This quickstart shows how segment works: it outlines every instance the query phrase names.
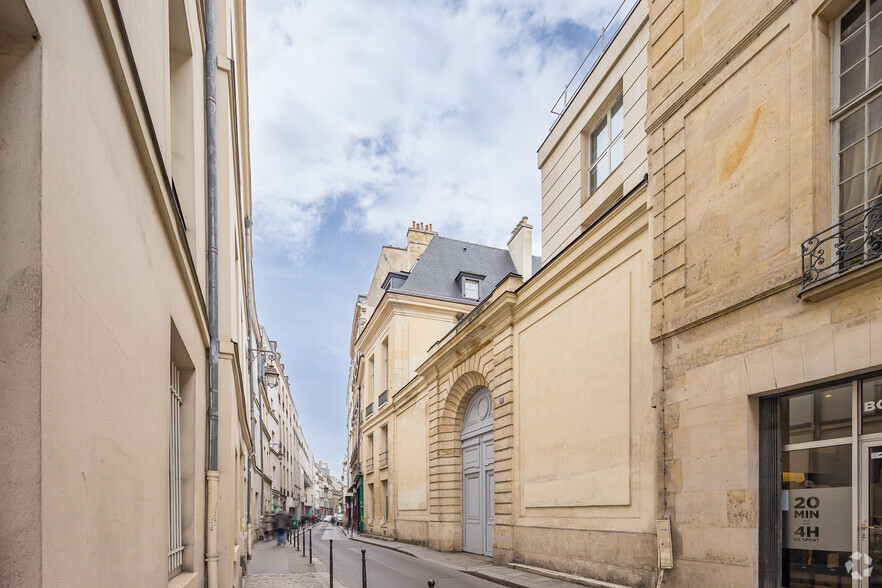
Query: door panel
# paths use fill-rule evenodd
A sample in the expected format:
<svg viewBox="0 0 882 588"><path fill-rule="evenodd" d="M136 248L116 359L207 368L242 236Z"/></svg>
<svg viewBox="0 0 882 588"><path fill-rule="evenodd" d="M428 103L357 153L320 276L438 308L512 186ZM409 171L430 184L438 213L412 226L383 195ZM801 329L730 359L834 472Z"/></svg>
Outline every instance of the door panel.
<svg viewBox="0 0 882 588"><path fill-rule="evenodd" d="M481 515L481 480L479 472L464 474L463 497L464 535L463 550L474 553L483 553L483 533Z"/></svg>

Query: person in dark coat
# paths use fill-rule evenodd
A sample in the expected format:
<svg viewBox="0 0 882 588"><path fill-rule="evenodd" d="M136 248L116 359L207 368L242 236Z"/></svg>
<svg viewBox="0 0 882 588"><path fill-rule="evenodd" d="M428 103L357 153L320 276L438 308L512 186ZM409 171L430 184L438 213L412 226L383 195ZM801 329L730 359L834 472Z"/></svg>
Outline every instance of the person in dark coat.
<svg viewBox="0 0 882 588"><path fill-rule="evenodd" d="M284 544L286 538L286 534L288 523L288 518L284 511L280 510L274 514L273 520L277 535L277 546L280 546Z"/></svg>

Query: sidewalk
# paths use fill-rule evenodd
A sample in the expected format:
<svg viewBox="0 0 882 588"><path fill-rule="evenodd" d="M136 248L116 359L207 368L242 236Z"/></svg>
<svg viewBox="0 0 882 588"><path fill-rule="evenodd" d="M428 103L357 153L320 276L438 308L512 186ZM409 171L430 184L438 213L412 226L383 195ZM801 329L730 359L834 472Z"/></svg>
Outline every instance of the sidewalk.
<svg viewBox="0 0 882 588"><path fill-rule="evenodd" d="M313 558L313 563L309 564L308 557L304 557L290 545L277 546L275 540L255 543L253 547L253 556L248 565L248 572L244 578L246 588L329 588L327 569L317 558Z"/></svg>
<svg viewBox="0 0 882 588"><path fill-rule="evenodd" d="M571 582L522 570L507 566L494 566L490 557L460 552L440 552L424 547L361 535L353 533L352 540L397 551L439 565L513 588L570 588L581 585L604 587L612 587L616 585L579 578L580 582ZM556 574L554 571L547 574ZM575 575L569 577L575 579Z"/></svg>

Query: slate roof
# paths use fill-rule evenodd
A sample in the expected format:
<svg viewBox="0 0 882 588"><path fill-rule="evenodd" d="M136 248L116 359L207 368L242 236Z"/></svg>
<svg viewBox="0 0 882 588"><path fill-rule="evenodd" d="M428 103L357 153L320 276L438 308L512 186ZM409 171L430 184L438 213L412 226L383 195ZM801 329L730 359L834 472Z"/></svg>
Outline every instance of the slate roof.
<svg viewBox="0 0 882 588"><path fill-rule="evenodd" d="M456 280L461 272L486 276L481 282L480 293L481 300L490 295L495 287L510 273L517 273L508 250L471 243L438 236L435 236L429 243L403 284L396 288L389 287L389 291L469 304L476 304L481 301L463 298L460 286ZM542 264L540 258L533 256L533 268L534 274Z"/></svg>

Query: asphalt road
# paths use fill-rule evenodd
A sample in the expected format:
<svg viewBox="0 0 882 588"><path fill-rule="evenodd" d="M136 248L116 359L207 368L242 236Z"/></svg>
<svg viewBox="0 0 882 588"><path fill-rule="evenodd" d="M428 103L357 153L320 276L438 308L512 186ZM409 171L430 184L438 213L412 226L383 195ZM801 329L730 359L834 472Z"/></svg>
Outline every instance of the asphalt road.
<svg viewBox="0 0 882 588"><path fill-rule="evenodd" d="M371 588L427 588L429 579L435 580L435 588L499 588L498 584L480 579L465 573L455 571L396 551L351 540L339 538L333 540L335 588L362 588L361 550L366 549L367 585ZM321 524L313 528L313 557L318 557L327 569L329 566L329 544L321 538L325 530L332 529L333 525Z"/></svg>

